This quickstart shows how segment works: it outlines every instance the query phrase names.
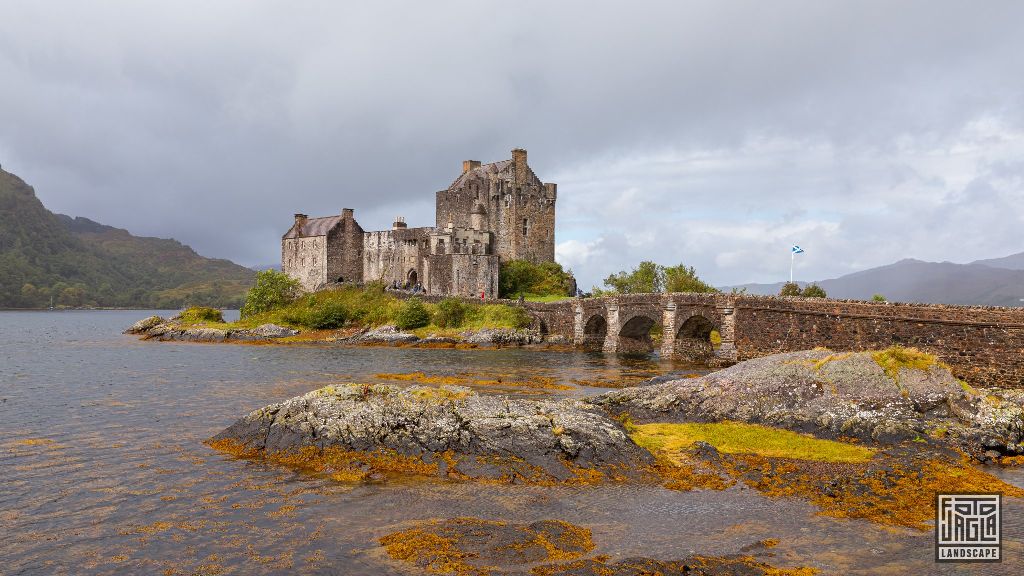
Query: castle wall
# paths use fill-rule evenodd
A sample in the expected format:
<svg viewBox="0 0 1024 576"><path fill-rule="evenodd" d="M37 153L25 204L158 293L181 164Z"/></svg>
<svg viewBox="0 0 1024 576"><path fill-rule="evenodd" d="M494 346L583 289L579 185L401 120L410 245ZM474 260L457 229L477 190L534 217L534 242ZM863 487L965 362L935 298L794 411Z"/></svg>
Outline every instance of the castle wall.
<svg viewBox="0 0 1024 576"><path fill-rule="evenodd" d="M383 231L363 232L363 278L365 282L382 281L388 284L396 281L402 286L411 279L421 283L425 281L425 260L430 251L429 244L431 228L402 228Z"/></svg>
<svg viewBox="0 0 1024 576"><path fill-rule="evenodd" d="M323 236L283 239L282 244L282 271L300 282L303 289L309 291L314 291L328 282L327 269L328 265L327 250L327 237Z"/></svg>
<svg viewBox="0 0 1024 576"><path fill-rule="evenodd" d="M488 300L498 298L498 273L500 265L499 257L495 255L462 254L433 255L429 257L429 269L427 289L429 294L446 294L478 298L482 291Z"/></svg>
<svg viewBox="0 0 1024 576"><path fill-rule="evenodd" d="M327 262L326 277L332 282L362 282L364 270L363 256L364 248L364 231L352 216L351 211L347 211L337 227L330 231L327 237Z"/></svg>

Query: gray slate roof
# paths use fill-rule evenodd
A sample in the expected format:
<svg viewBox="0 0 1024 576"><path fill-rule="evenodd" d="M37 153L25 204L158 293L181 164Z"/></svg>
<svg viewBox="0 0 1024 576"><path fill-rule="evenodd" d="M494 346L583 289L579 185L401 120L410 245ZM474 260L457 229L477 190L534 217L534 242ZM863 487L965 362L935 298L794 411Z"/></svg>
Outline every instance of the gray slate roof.
<svg viewBox="0 0 1024 576"><path fill-rule="evenodd" d="M340 223L342 219L342 215L335 215L326 217L310 218L306 220L301 230L294 226L284 235L283 239L291 239L303 237L326 236L334 227Z"/></svg>

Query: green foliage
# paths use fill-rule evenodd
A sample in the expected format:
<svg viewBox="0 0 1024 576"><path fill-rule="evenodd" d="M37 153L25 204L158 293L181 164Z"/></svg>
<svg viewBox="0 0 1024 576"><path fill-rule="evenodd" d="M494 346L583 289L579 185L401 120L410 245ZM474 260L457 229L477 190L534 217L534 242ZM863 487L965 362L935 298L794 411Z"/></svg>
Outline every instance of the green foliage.
<svg viewBox="0 0 1024 576"><path fill-rule="evenodd" d="M826 298L827 296L826 291L816 284L813 283L806 286L802 291L801 295L805 297L820 298Z"/></svg>
<svg viewBox="0 0 1024 576"><path fill-rule="evenodd" d="M553 262L548 262L536 264L523 260L512 260L507 262L502 262L499 274L499 296L505 298L513 298L520 295L551 296L572 296L575 283L571 271L564 270L560 264Z"/></svg>
<svg viewBox="0 0 1024 576"><path fill-rule="evenodd" d="M286 274L272 270L266 270L257 274L255 285L248 291L244 305L241 309L241 316L244 318L283 307L295 300L300 290L299 282Z"/></svg>
<svg viewBox="0 0 1024 576"><path fill-rule="evenodd" d="M876 293L871 297L871 301L876 302L887 302L887 301L886 297L881 294Z"/></svg>
<svg viewBox="0 0 1024 576"><path fill-rule="evenodd" d="M395 318L395 323L398 328L405 330L419 328L426 326L431 322L431 315L422 301L417 298L410 298L402 303Z"/></svg>
<svg viewBox="0 0 1024 576"><path fill-rule="evenodd" d="M228 261L204 258L175 240L136 237L123 230L102 225L83 218L76 219L51 213L39 201L30 187L14 175L0 170L0 307L27 308L48 307L52 301L55 306L91 306L178 309L191 305L223 307L238 307L255 273Z"/></svg>
<svg viewBox="0 0 1024 576"><path fill-rule="evenodd" d="M205 322L224 323L222 312L214 308L197 306L192 306L180 313L179 317L182 323L188 324Z"/></svg>
<svg viewBox="0 0 1024 576"><path fill-rule="evenodd" d="M799 285L795 282L786 282L782 287L779 293L779 296L801 296L801 289Z"/></svg>
<svg viewBox="0 0 1024 576"><path fill-rule="evenodd" d="M666 292L684 292L717 293L719 290L699 279L694 268L679 264L680 265L669 267L662 267L661 270L664 276L664 284Z"/></svg>
<svg viewBox="0 0 1024 576"><path fill-rule="evenodd" d="M473 329L488 328L492 327L497 328L503 327L512 328L528 328L532 323L532 319L526 310L520 307L497 304L474 304L468 306L464 327Z"/></svg>
<svg viewBox="0 0 1024 576"><path fill-rule="evenodd" d="M442 328L456 328L462 325L465 319L466 311L466 305L460 300L453 298L446 298L438 303L433 318L434 324Z"/></svg>
<svg viewBox="0 0 1024 576"><path fill-rule="evenodd" d="M609 276L604 280L605 290L594 288L594 295L613 293L624 293L693 292L719 292L716 288L699 279L695 269L682 264L668 267L657 264L651 261L643 261L635 269L630 272L623 271Z"/></svg>
<svg viewBox="0 0 1024 576"><path fill-rule="evenodd" d="M349 317L349 311L344 302L336 299L320 297L309 295L301 299L297 305L288 307L281 316L289 323L297 326L319 330L341 328Z"/></svg>

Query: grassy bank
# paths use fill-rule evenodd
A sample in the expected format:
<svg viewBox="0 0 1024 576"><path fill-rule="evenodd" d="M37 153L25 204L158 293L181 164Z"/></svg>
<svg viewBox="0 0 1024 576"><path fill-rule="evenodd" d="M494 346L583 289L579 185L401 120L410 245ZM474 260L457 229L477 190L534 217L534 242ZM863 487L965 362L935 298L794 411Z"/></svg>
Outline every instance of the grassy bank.
<svg viewBox="0 0 1024 576"><path fill-rule="evenodd" d="M370 327L394 325L422 336L430 334L445 334L489 328L526 328L532 320L523 308L499 304L471 303L449 298L438 303L426 303L416 299L399 298L375 287L345 287L303 295L291 302L267 311L249 315L236 322L223 323L219 311L205 308L190 308L182 313L181 324L188 326L206 325L224 329L246 329L269 323L302 330L324 330L351 327Z"/></svg>

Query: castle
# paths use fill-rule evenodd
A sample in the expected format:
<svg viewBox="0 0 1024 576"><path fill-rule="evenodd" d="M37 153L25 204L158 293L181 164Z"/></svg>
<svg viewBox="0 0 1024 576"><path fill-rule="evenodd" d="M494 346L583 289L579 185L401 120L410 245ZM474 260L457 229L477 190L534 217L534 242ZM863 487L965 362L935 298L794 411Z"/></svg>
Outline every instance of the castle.
<svg viewBox="0 0 1024 576"><path fill-rule="evenodd" d="M518 259L537 263L554 262L554 243L556 184L541 182L527 164L527 150L513 149L511 159L486 164L473 160L464 161L461 173L449 187L436 193L436 226L409 228L402 217L398 217L390 230L365 232L355 219L353 210L347 207L337 216L310 218L303 214L295 214L294 226L282 237L282 271L299 281L305 290L313 291L335 282L376 282L423 290L430 294L497 297L500 262Z"/></svg>

